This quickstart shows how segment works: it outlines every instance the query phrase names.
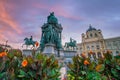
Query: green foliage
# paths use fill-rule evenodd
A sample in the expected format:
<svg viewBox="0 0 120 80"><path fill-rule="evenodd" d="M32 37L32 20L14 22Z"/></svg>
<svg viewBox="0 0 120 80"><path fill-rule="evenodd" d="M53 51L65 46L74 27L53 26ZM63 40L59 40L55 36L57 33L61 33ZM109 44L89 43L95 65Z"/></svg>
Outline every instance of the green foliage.
<svg viewBox="0 0 120 80"><path fill-rule="evenodd" d="M87 74L86 79L89 80L101 80L101 77L100 73L99 73L95 71L91 71L87 72Z"/></svg>
<svg viewBox="0 0 120 80"><path fill-rule="evenodd" d="M76 55L78 56L73 57L73 63L69 63L68 66L69 67L68 74L68 80L114 80L112 79L116 80L120 80L120 60L119 56L115 56L115 57L111 54L113 53L108 52L103 54L104 56L104 58L95 59L97 60L95 61L91 61L90 58L87 58L83 57ZM86 60L91 64L85 65L84 61Z"/></svg>
<svg viewBox="0 0 120 80"><path fill-rule="evenodd" d="M22 52L19 50L10 50L7 54L7 56L0 57L0 80L61 80L59 79L60 73L60 68L61 68L59 64L58 65L58 61L53 55L49 56L49 57L41 53L36 54L38 55L32 56L27 56L27 57L22 55ZM27 60L27 62L26 66L22 66L22 64L23 60Z"/></svg>

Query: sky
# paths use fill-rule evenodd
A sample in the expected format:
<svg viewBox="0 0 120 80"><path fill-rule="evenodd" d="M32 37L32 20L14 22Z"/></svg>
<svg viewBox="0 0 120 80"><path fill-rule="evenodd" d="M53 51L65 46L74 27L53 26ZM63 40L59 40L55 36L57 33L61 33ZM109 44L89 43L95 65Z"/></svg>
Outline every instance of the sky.
<svg viewBox="0 0 120 80"><path fill-rule="evenodd" d="M0 44L5 44L5 43L8 39L8 44L15 48L21 48L21 46L24 42L24 38L27 37L29 38L32 34L33 38L33 40L40 42L41 36L41 27L47 20L47 16L48 16L50 12L54 12L54 13L58 20L58 24L59 22L61 24L63 28L62 35L62 44L64 45L65 42L69 42L70 37L78 41L76 42L79 43L81 42L81 34L87 32L85 31L89 28L89 24L90 24L97 29L101 29L104 37L105 38L119 37L120 35L120 0L0 0Z"/></svg>

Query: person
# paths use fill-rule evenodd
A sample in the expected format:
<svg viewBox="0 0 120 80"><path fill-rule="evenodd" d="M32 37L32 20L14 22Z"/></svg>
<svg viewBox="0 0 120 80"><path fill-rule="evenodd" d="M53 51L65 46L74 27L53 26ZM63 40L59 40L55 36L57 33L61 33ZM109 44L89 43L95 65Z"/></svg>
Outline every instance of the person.
<svg viewBox="0 0 120 80"><path fill-rule="evenodd" d="M31 36L29 40L29 44L33 44L33 37Z"/></svg>
<svg viewBox="0 0 120 80"><path fill-rule="evenodd" d="M73 40L70 36L70 42L74 41Z"/></svg>
<svg viewBox="0 0 120 80"><path fill-rule="evenodd" d="M32 35L30 38L30 41L34 40L33 39Z"/></svg>

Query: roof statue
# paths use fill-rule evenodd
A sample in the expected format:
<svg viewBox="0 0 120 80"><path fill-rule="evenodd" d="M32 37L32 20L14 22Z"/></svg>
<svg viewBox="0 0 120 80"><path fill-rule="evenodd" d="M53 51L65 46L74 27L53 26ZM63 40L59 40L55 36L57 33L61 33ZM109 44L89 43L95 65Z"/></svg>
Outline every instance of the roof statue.
<svg viewBox="0 0 120 80"><path fill-rule="evenodd" d="M94 29L90 23L89 28L86 32L94 30L96 30L95 27Z"/></svg>
<svg viewBox="0 0 120 80"><path fill-rule="evenodd" d="M47 23L43 23L45 24L41 27L42 31L42 34L40 44L41 50L42 52L45 46L45 44L54 44L56 48L57 49L61 49L62 48L61 39L61 33L63 28L62 28L61 24L58 24L58 21L56 17L54 16L54 12L50 13L50 14L47 18Z"/></svg>

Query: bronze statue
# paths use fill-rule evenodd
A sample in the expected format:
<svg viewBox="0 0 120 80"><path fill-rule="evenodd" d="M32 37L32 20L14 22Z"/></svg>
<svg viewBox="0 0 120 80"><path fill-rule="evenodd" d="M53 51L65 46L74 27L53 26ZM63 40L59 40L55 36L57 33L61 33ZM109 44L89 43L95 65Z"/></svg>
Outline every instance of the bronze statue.
<svg viewBox="0 0 120 80"><path fill-rule="evenodd" d="M32 45L32 47L35 47L35 43L38 41L33 41L32 35L30 38L25 37L27 38L24 39L25 43L21 46L23 47L23 45L26 45L26 48L28 48L28 46Z"/></svg>
<svg viewBox="0 0 120 80"><path fill-rule="evenodd" d="M76 40L75 40L71 38L70 37L70 42L66 42L64 47L67 49L71 48L69 47L73 48L73 50L78 47L77 46Z"/></svg>
<svg viewBox="0 0 120 80"><path fill-rule="evenodd" d="M62 28L61 24L58 24L58 21L56 17L54 16L54 12L50 13L50 14L47 18L47 23L43 23L45 24L41 27L42 29L42 34L40 44L41 51L43 51L43 50L45 46L45 44L54 44L56 48L57 49L61 49L62 48L61 39L61 33L63 28Z"/></svg>

